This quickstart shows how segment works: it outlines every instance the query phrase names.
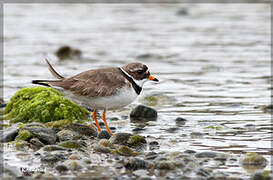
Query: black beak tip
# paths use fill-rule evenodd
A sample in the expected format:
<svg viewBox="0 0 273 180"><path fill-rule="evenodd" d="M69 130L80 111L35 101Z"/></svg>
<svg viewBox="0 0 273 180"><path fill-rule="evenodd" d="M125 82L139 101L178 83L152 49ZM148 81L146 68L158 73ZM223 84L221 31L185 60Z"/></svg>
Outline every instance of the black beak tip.
<svg viewBox="0 0 273 180"><path fill-rule="evenodd" d="M160 81L156 78L155 78L152 80L158 82Z"/></svg>

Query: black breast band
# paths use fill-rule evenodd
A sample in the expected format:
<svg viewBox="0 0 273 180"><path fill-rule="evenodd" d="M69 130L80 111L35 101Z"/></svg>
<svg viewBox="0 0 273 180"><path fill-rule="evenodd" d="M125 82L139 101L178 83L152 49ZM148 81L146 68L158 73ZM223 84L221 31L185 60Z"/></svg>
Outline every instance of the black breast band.
<svg viewBox="0 0 273 180"><path fill-rule="evenodd" d="M124 77L129 81L137 94L139 95L142 90L142 87L138 86L133 79L124 72L123 71L121 68L119 68Z"/></svg>

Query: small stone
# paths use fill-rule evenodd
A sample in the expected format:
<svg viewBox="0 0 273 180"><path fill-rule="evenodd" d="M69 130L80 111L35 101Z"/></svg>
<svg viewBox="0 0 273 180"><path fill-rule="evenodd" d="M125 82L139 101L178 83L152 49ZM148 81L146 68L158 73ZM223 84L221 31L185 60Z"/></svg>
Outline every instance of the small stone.
<svg viewBox="0 0 273 180"><path fill-rule="evenodd" d="M68 59L80 58L82 54L82 53L79 49L75 49L69 46L61 46L55 53L57 57L61 60Z"/></svg>
<svg viewBox="0 0 273 180"><path fill-rule="evenodd" d="M44 144L37 138L32 138L30 141L31 144L38 148L40 148L44 146Z"/></svg>
<svg viewBox="0 0 273 180"><path fill-rule="evenodd" d="M155 152L150 152L146 154L145 159L148 160L153 160L154 159L159 155Z"/></svg>
<svg viewBox="0 0 273 180"><path fill-rule="evenodd" d="M142 169L146 169L149 165L150 164L146 161L139 158L137 158L131 157L131 158L124 160L124 163L123 164L125 168L133 170Z"/></svg>
<svg viewBox="0 0 273 180"><path fill-rule="evenodd" d="M57 139L57 137L55 131L50 128L31 127L26 127L22 129L24 130L28 130L31 134L33 137L37 137L41 142L48 144L55 144Z"/></svg>
<svg viewBox="0 0 273 180"><path fill-rule="evenodd" d="M55 168L57 171L61 173L62 172L68 171L68 170L67 166L60 164L62 165L57 165Z"/></svg>
<svg viewBox="0 0 273 180"><path fill-rule="evenodd" d="M272 180L272 175L271 177L268 170L264 170L266 171L258 171L254 173L251 177L251 180Z"/></svg>
<svg viewBox="0 0 273 180"><path fill-rule="evenodd" d="M62 147L58 145L47 145L43 147L42 150L45 151L63 151L68 149L63 147Z"/></svg>
<svg viewBox="0 0 273 180"><path fill-rule="evenodd" d="M65 158L66 157L62 154L46 154L46 155L41 157L41 161L44 162L51 163L55 163L61 160L64 160Z"/></svg>
<svg viewBox="0 0 273 180"><path fill-rule="evenodd" d="M130 156L134 155L134 151L131 151L133 150L126 146L122 146L120 147L115 151L121 155L126 156Z"/></svg>
<svg viewBox="0 0 273 180"><path fill-rule="evenodd" d="M176 13L176 15L180 16L184 16L188 15L188 10L184 8L179 9Z"/></svg>
<svg viewBox="0 0 273 180"><path fill-rule="evenodd" d="M70 140L68 141L64 141L58 144L58 146L60 146L66 148L79 149L83 147L83 145L80 141Z"/></svg>
<svg viewBox="0 0 273 180"><path fill-rule="evenodd" d="M1 130L0 133L0 142L9 142L14 140L17 135L19 131L19 128L14 126L12 127L10 127L4 130Z"/></svg>
<svg viewBox="0 0 273 180"><path fill-rule="evenodd" d="M95 151L103 153L110 153L111 152L110 148L102 146L103 145L95 145L94 148Z"/></svg>
<svg viewBox="0 0 273 180"><path fill-rule="evenodd" d="M98 133L97 137L100 139L110 139L111 137L110 133L108 131L104 130L102 130L102 131Z"/></svg>
<svg viewBox="0 0 273 180"><path fill-rule="evenodd" d="M75 154L71 154L69 157L69 159L74 160L79 160L81 158Z"/></svg>
<svg viewBox="0 0 273 180"><path fill-rule="evenodd" d="M154 109L153 108L142 105L139 105L133 109L130 114L130 118L135 121L140 121L145 120L143 121L155 120L157 117L157 111Z"/></svg>
<svg viewBox="0 0 273 180"><path fill-rule="evenodd" d="M81 124L77 123L72 123L68 125L68 129L72 130L73 131L78 132L80 134L90 137L90 136L93 137L97 137L97 133L96 128L95 130L92 126L88 125Z"/></svg>
<svg viewBox="0 0 273 180"><path fill-rule="evenodd" d="M75 140L77 140L81 138L81 135L80 135L76 132L69 130L65 129L63 130L62 130L57 133L57 137L58 137L60 141Z"/></svg>
<svg viewBox="0 0 273 180"><path fill-rule="evenodd" d="M178 126L182 126L186 124L187 120L183 118L179 117L175 119L176 125Z"/></svg>
<svg viewBox="0 0 273 180"><path fill-rule="evenodd" d="M193 150L185 150L184 153L191 154L195 154L197 152Z"/></svg>
<svg viewBox="0 0 273 180"><path fill-rule="evenodd" d="M197 158L212 158L216 157L216 153L214 152L209 151L205 151L205 152L196 153L195 156Z"/></svg>
<svg viewBox="0 0 273 180"><path fill-rule="evenodd" d="M165 160L161 161L156 164L156 168L158 169L162 169L171 170L175 169L175 162L168 160Z"/></svg>
<svg viewBox="0 0 273 180"><path fill-rule="evenodd" d="M65 165L68 169L73 170L79 170L83 168L83 166L81 162L77 160L68 160L64 162L63 165Z"/></svg>
<svg viewBox="0 0 273 180"><path fill-rule="evenodd" d="M252 152L248 152L250 153L246 153L245 157L243 158L242 163L244 165L262 166L266 166L267 162L267 161L263 156L258 154L259 153Z"/></svg>

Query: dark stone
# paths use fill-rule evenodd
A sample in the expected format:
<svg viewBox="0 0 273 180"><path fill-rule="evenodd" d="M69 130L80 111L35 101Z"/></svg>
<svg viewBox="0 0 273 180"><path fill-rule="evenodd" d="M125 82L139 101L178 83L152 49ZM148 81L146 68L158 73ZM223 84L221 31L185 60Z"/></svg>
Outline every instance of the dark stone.
<svg viewBox="0 0 273 180"><path fill-rule="evenodd" d="M13 141L18 134L19 130L19 128L17 127L10 127L4 130L1 130L0 135L0 142L8 142Z"/></svg>
<svg viewBox="0 0 273 180"><path fill-rule="evenodd" d="M134 132L144 131L146 129L141 127L137 127L131 130Z"/></svg>
<svg viewBox="0 0 273 180"><path fill-rule="evenodd" d="M148 144L154 146L156 145L158 145L160 144L156 141L153 141Z"/></svg>
<svg viewBox="0 0 273 180"><path fill-rule="evenodd" d="M59 48L56 52L57 53L55 53L60 60L68 59L79 58L81 57L82 52L78 49L71 48L70 46L63 46Z"/></svg>
<svg viewBox="0 0 273 180"><path fill-rule="evenodd" d="M272 180L272 176L269 176L269 172L263 171L259 171L255 172L251 177L251 180Z"/></svg>
<svg viewBox="0 0 273 180"><path fill-rule="evenodd" d="M68 171L68 170L67 166L63 165L57 165L55 168L57 171L61 173L62 172Z"/></svg>
<svg viewBox="0 0 273 180"><path fill-rule="evenodd" d="M59 161L61 160L65 160L66 158L64 154L47 154L41 157L41 159L42 162L54 163Z"/></svg>
<svg viewBox="0 0 273 180"><path fill-rule="evenodd" d="M135 158L134 157L124 160L124 163L123 164L126 169L134 170L141 169L146 169L148 167L149 163L146 161L139 158Z"/></svg>
<svg viewBox="0 0 273 180"><path fill-rule="evenodd" d="M154 152L150 152L146 154L145 159L147 160L151 160L155 159L158 155L158 154Z"/></svg>
<svg viewBox="0 0 273 180"><path fill-rule="evenodd" d="M115 135L111 137L109 141L110 141L111 144L118 144L127 146L136 148L140 148L147 144L147 143L144 137L137 135L135 135L127 133L116 133L118 134L113 134Z"/></svg>
<svg viewBox="0 0 273 180"><path fill-rule="evenodd" d="M143 53L145 54L141 54L136 57L138 59L145 59L153 57L153 54L149 53Z"/></svg>
<svg viewBox="0 0 273 180"><path fill-rule="evenodd" d="M157 117L157 111L154 109L143 105L139 105L133 109L130 114L130 116L131 120L135 121L139 121L146 120L144 121L155 120Z"/></svg>
<svg viewBox="0 0 273 180"><path fill-rule="evenodd" d="M212 158L216 157L216 153L214 152L209 151L205 151L205 152L196 153L195 156L197 158Z"/></svg>
<svg viewBox="0 0 273 180"><path fill-rule="evenodd" d="M78 132L80 134L87 136L91 136L96 137L97 135L97 131L93 128L91 126L75 123L71 123L70 125L69 123L68 129L72 130L73 131Z"/></svg>
<svg viewBox="0 0 273 180"><path fill-rule="evenodd" d="M187 9L183 8L179 9L176 13L176 15L181 16L185 16L189 14Z"/></svg>
<svg viewBox="0 0 273 180"><path fill-rule="evenodd" d="M66 148L56 145L47 145L43 147L43 151L59 151L68 150Z"/></svg>
<svg viewBox="0 0 273 180"><path fill-rule="evenodd" d="M31 144L38 148L40 148L44 146L44 144L37 138L32 138L30 141Z"/></svg>
<svg viewBox="0 0 273 180"><path fill-rule="evenodd" d="M185 150L184 153L191 154L195 154L197 152L193 150Z"/></svg>
<svg viewBox="0 0 273 180"><path fill-rule="evenodd" d="M26 127L22 129L27 130L31 133L33 137L37 137L42 143L47 144L55 144L57 139L57 137L55 131L50 128L31 127Z"/></svg>
<svg viewBox="0 0 273 180"><path fill-rule="evenodd" d="M97 137L100 139L110 139L111 137L110 133L108 131L104 130L103 130L99 133L98 133Z"/></svg>
<svg viewBox="0 0 273 180"><path fill-rule="evenodd" d="M175 119L176 124L177 126L181 126L185 125L187 120L183 118L179 117Z"/></svg>
<svg viewBox="0 0 273 180"><path fill-rule="evenodd" d="M7 103L1 103L0 106L0 108L2 108L6 107Z"/></svg>

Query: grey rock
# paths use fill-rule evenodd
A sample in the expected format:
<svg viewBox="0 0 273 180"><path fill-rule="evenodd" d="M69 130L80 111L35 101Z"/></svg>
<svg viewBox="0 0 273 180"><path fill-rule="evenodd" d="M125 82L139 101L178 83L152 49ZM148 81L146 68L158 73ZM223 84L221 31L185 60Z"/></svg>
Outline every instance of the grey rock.
<svg viewBox="0 0 273 180"><path fill-rule="evenodd" d="M141 121L145 120L143 121L155 120L157 117L157 111L154 109L153 108L142 105L139 105L133 109L130 114L130 116L131 120L136 121Z"/></svg>
<svg viewBox="0 0 273 180"><path fill-rule="evenodd" d="M100 139L110 139L111 137L110 133L108 131L104 130L103 130L99 133L98 133L97 137Z"/></svg>
<svg viewBox="0 0 273 180"><path fill-rule="evenodd" d="M124 163L123 164L125 168L132 170L143 169L147 169L148 165L149 167L149 162L141 159L139 158L131 157L131 158L124 160Z"/></svg>
<svg viewBox="0 0 273 180"><path fill-rule="evenodd" d="M55 168L57 171L61 173L62 172L68 171L68 167L64 165L60 164L59 166L58 164Z"/></svg>
<svg viewBox="0 0 273 180"><path fill-rule="evenodd" d="M44 162L51 163L55 163L61 160L62 160L66 159L65 155L61 153L59 154L45 154L45 155L41 157L41 161Z"/></svg>
<svg viewBox="0 0 273 180"><path fill-rule="evenodd" d="M30 141L31 144L38 148L40 148L44 146L44 144L37 138L32 138Z"/></svg>
<svg viewBox="0 0 273 180"><path fill-rule="evenodd" d="M67 150L69 149L56 145L47 145L43 147L42 150L45 151L62 151Z"/></svg>
<svg viewBox="0 0 273 180"><path fill-rule="evenodd" d="M195 156L197 158L212 158L216 157L217 154L214 152L210 151L206 151L204 152L196 153Z"/></svg>
<svg viewBox="0 0 273 180"><path fill-rule="evenodd" d="M31 133L33 137L37 137L40 141L46 144L55 144L57 139L57 137L55 131L49 128L33 127L26 127L22 129L28 130Z"/></svg>
<svg viewBox="0 0 273 180"><path fill-rule="evenodd" d="M14 140L17 135L19 131L19 128L14 126L12 127L10 127L4 130L1 130L0 135L0 142L9 142Z"/></svg>
<svg viewBox="0 0 273 180"><path fill-rule="evenodd" d="M96 129L95 129L90 126L82 124L75 123L71 123L67 128L73 131L77 132L82 135L89 136L97 137L95 136L97 136L97 132Z"/></svg>
<svg viewBox="0 0 273 180"><path fill-rule="evenodd" d="M176 125L178 126L182 126L186 124L187 120L183 118L179 117L175 119Z"/></svg>
<svg viewBox="0 0 273 180"><path fill-rule="evenodd" d="M60 141L75 140L80 139L81 135L80 135L76 132L69 130L66 129L62 130L57 133L57 137L58 137Z"/></svg>
<svg viewBox="0 0 273 180"><path fill-rule="evenodd" d="M78 160L67 160L62 164L64 165L70 170L79 170L83 168L84 166L82 162Z"/></svg>

